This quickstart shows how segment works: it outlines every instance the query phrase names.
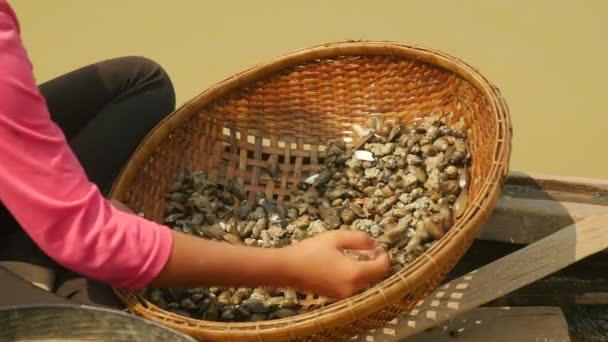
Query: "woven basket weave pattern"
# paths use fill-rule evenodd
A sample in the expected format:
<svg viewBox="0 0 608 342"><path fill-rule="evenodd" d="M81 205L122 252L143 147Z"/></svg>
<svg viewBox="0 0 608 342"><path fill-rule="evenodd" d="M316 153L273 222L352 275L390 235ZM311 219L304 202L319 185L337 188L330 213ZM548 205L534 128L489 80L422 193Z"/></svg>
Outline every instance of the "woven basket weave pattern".
<svg viewBox="0 0 608 342"><path fill-rule="evenodd" d="M466 64L439 53L386 43L345 43L306 50L251 69L207 91L180 108L148 137L122 173L112 193L113 197L127 202L130 207L157 221L162 221L164 207L163 196L167 188L182 170L204 170L220 183L233 176L248 189L251 201L256 191L263 191L280 203L286 199L294 184L315 173L323 162L320 156L328 139L352 136L351 127L354 123L364 124L370 114L399 118L401 122L410 123L418 117L432 114L442 116L450 125L463 117L467 125L472 156L470 202L465 214L442 240L409 267L362 294L308 313L282 320L253 323L227 324L186 319L164 311L131 293L116 291L135 312L201 338L220 340L279 340L296 337L319 340L344 338L379 326L412 307L426 294L432 291L466 251L478 230L494 206L508 170L511 133L508 111L497 90ZM279 180L275 183L264 170L270 155L278 155L281 171Z"/></svg>

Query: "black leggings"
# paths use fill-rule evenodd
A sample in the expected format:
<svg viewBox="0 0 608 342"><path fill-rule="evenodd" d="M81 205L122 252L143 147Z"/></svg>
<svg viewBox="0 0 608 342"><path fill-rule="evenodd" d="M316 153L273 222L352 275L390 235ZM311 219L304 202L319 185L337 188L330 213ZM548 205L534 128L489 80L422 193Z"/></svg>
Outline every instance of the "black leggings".
<svg viewBox="0 0 608 342"><path fill-rule="evenodd" d="M62 129L88 176L106 195L120 170L148 132L175 108L175 96L173 86L166 72L157 64L147 59L136 57L123 57L102 62L79 69L40 85L40 89L47 102L52 118Z"/></svg>
<svg viewBox="0 0 608 342"><path fill-rule="evenodd" d="M124 57L104 61L75 70L40 85L40 90L46 101L53 121L59 125L90 180L95 183L106 196L121 169L142 140L158 123L175 109L175 95L172 83L166 72L156 62L140 57ZM59 268L56 263L43 253L25 233L8 212L0 203L0 260L15 260L52 268Z"/></svg>

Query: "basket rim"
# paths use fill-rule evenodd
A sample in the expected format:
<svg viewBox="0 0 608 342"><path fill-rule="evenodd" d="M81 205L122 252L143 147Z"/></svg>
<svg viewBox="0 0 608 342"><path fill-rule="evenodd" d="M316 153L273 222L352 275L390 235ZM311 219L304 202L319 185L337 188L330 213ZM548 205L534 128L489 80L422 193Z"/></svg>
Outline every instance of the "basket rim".
<svg viewBox="0 0 608 342"><path fill-rule="evenodd" d="M475 68L460 59L436 49L390 41L340 41L327 43L293 51L254 65L219 82L184 103L157 125L141 142L121 171L111 189L109 198L121 199L116 196L124 193L144 161L148 159L158 145L195 112L193 107L201 107L231 91L286 67L325 58L349 55L379 55L412 58L422 62L441 67L461 77L478 90L488 101L491 112L489 118L497 123L497 132L492 142L494 159L486 180L480 187L477 201L469 203L463 215L443 238L410 265L371 288L351 297L293 317L268 321L228 323L190 319L157 309L171 317L176 317L176 321L187 322L186 330L205 328L206 332L194 331L215 336L225 332L233 336L258 336L267 330L292 336L312 334L329 330L372 314L401 298L403 294L425 279L424 275L439 267L435 259L442 259L466 240L464 234L478 230L489 216L497 201L509 171L512 131L509 109L498 88ZM117 294L125 292L116 288ZM146 308L142 310L149 313L150 309Z"/></svg>

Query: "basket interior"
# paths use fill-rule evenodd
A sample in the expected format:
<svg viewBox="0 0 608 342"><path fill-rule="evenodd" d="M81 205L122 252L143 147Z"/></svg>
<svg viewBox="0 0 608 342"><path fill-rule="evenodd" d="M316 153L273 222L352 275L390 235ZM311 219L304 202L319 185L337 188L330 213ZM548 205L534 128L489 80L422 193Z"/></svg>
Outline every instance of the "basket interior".
<svg viewBox="0 0 608 342"><path fill-rule="evenodd" d="M348 56L335 59L314 61L287 68L263 79L241 87L199 108L194 108L193 113L162 142L138 172L129 187L125 200L133 209L144 213L147 218L160 222L163 217L164 193L182 170L205 170L218 184L225 184L228 178L234 177L248 190L251 201L256 191L261 191L279 203L287 199L294 184L317 172L324 160L319 156L328 140L343 137L353 137L351 126L355 123L364 124L369 115L398 118L402 123L409 123L428 115L440 116L450 124L462 119L469 128L469 141L473 162L470 171L472 181L470 195L473 201L480 190L474 181L486 178L490 164L494 159L492 142L498 131L492 120L483 120L490 110L483 95L460 77L444 69L406 58ZM278 182L273 181L264 170L271 155L278 156L281 172Z"/></svg>
<svg viewBox="0 0 608 342"><path fill-rule="evenodd" d="M119 196L134 210L157 222L162 222L165 203L163 197L167 189L182 171L204 170L219 184L226 184L227 179L233 177L248 190L249 200L253 200L256 191L261 191L279 203L287 199L295 184L316 173L323 162L321 154L328 140L355 136L350 127L355 123L364 124L370 115L398 118L402 123L410 123L429 115L442 118L449 125L462 120L467 128L469 148L472 155L472 164L470 168L469 203L477 201L494 162L499 127L495 119L487 119L492 113L491 103L478 89L458 75L446 69L411 58L392 56L349 55L328 59L313 60L289 66L251 82L243 83L220 96L189 103L176 112L184 118L140 166L126 188ZM270 156L277 156L281 171L278 181L273 181L265 170ZM310 310L324 305L326 301L311 297L303 309Z"/></svg>

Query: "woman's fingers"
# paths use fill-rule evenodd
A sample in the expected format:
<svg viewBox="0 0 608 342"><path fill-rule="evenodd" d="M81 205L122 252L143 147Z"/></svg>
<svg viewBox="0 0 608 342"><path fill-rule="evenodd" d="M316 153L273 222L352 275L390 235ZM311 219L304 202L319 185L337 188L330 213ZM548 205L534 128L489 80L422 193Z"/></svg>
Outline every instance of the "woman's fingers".
<svg viewBox="0 0 608 342"><path fill-rule="evenodd" d="M365 250L369 250L374 248L378 245L377 241L371 238L367 233L360 231L336 231L335 234L336 242L336 246L340 249Z"/></svg>

